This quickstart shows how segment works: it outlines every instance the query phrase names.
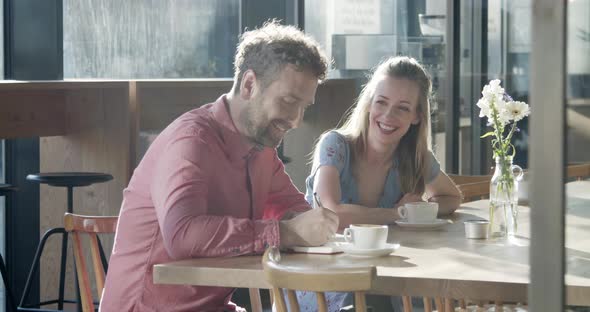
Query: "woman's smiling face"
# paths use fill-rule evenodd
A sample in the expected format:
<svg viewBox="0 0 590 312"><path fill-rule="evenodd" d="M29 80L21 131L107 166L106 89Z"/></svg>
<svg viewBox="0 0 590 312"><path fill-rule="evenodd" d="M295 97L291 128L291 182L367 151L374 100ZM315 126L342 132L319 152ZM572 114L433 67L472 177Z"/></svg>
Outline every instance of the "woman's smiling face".
<svg viewBox="0 0 590 312"><path fill-rule="evenodd" d="M402 78L396 78L384 76L378 83L369 110L369 128L368 132L369 142L376 149L383 150L397 145L403 136L407 133L410 126L418 124L420 120L417 113L419 97L419 88L418 84L410 80Z"/></svg>

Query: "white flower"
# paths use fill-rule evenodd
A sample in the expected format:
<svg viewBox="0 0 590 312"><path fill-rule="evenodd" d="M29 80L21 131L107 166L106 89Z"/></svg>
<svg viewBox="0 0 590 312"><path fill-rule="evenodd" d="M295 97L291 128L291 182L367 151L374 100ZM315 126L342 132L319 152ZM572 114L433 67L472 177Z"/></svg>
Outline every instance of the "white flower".
<svg viewBox="0 0 590 312"><path fill-rule="evenodd" d="M503 109L499 112L498 117L498 118L500 122L503 126L506 126L512 120L512 116L507 109Z"/></svg>
<svg viewBox="0 0 590 312"><path fill-rule="evenodd" d="M503 113L505 110L506 102L500 97L493 96L495 97L489 98L482 97L476 105L481 108L480 112L479 117L487 117L488 123L493 124L493 114L494 110L497 113L498 119L503 126L507 124L510 121L509 116Z"/></svg>
<svg viewBox="0 0 590 312"><path fill-rule="evenodd" d="M481 109L480 112L479 116L480 118L485 116L486 117L491 118L491 114L490 103L487 98L481 98L477 103L476 105Z"/></svg>
<svg viewBox="0 0 590 312"><path fill-rule="evenodd" d="M503 97L500 97L495 99L494 104L495 107L498 112L499 113L500 113L504 110L506 106L506 102L504 101Z"/></svg>
<svg viewBox="0 0 590 312"><path fill-rule="evenodd" d="M504 90L500 85L501 81L498 79L493 79L495 80L491 80L489 84L484 86L482 93L483 97L491 100L492 98L501 99L503 99L502 98L504 94Z"/></svg>
<svg viewBox="0 0 590 312"><path fill-rule="evenodd" d="M510 121L511 120L510 116L506 113L506 102L502 99L497 99L494 104L498 115L498 119L502 126L506 126Z"/></svg>
<svg viewBox="0 0 590 312"><path fill-rule="evenodd" d="M518 121L522 120L525 117L529 116L530 112L530 110L529 105L523 102L517 101L513 101L506 103L504 110L505 110L505 114L508 115L511 120Z"/></svg>

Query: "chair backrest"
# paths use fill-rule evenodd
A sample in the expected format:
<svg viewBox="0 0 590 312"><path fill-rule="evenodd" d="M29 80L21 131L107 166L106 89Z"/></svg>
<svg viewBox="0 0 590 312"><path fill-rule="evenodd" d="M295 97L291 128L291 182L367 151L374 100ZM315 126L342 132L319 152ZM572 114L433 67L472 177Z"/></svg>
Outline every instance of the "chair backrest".
<svg viewBox="0 0 590 312"><path fill-rule="evenodd" d="M486 182L490 182L492 175L464 175L448 174L449 178L457 185L467 184L469 183Z"/></svg>
<svg viewBox="0 0 590 312"><path fill-rule="evenodd" d="M318 301L318 311L322 312L327 311L327 304L325 298L324 292L330 291L343 292L354 292L355 298L355 311L366 311L365 292L371 288L375 273L375 267L339 268L335 269L317 268L307 270L295 269L282 261L280 251L275 247L271 247L265 252L262 262L266 279L272 286L273 301L278 312L287 312L286 303L283 296L283 291L287 294L290 312L299 312L299 306L294 290L315 291Z"/></svg>
<svg viewBox="0 0 590 312"><path fill-rule="evenodd" d="M492 175L459 175L449 174L449 176L461 191L463 198L462 202L477 200L489 197L489 185ZM583 164L571 164L566 167L566 175L568 179L581 180L590 177L590 163Z"/></svg>
<svg viewBox="0 0 590 312"><path fill-rule="evenodd" d="M576 164L568 165L566 169L567 171L566 173L568 178L579 180L590 177L590 163L585 163L587 164Z"/></svg>
<svg viewBox="0 0 590 312"><path fill-rule="evenodd" d="M461 192L462 198L461 202L467 202L482 199L488 198L490 193L490 181L484 181L480 182L468 183L457 185L460 192Z"/></svg>
<svg viewBox="0 0 590 312"><path fill-rule="evenodd" d="M449 174L449 176L457 186L460 191L462 195L462 202L472 201L489 197L490 188L489 186L492 175L457 175Z"/></svg>
<svg viewBox="0 0 590 312"><path fill-rule="evenodd" d="M82 310L85 312L94 312L95 310L92 293L88 268L82 246L81 234L87 234L89 237L92 263L98 295L100 299L104 288L105 272L100 256L97 235L98 233L115 233L118 217L114 216L86 216L66 213L64 217L64 223L66 231L70 233L73 243L74 254L76 263L76 272L78 279L82 304Z"/></svg>

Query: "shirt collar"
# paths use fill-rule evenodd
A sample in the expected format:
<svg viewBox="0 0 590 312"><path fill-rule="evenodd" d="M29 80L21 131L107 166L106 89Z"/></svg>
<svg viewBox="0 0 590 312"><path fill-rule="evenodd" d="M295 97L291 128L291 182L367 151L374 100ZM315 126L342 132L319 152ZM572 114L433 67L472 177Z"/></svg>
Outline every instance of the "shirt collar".
<svg viewBox="0 0 590 312"><path fill-rule="evenodd" d="M251 155L251 153L262 150L265 147L253 143L240 133L237 129L231 117L229 110L229 103L227 100L227 96L225 93L216 100L212 107L213 118L219 123L221 138L224 143L222 147L224 151L230 158L233 161L241 160L246 158Z"/></svg>

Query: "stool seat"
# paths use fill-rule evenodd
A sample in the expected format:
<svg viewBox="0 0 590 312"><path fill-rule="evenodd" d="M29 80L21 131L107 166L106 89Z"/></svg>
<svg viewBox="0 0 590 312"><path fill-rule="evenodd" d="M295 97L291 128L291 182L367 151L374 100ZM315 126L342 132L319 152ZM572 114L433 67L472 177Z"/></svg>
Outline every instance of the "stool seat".
<svg viewBox="0 0 590 312"><path fill-rule="evenodd" d="M18 311L63 311L64 303L71 302L76 304L79 309L80 297L77 278L75 285L77 301L64 300L65 278L67 260L68 232L62 227L49 229L42 237L37 248L21 299ZM46 241L54 234L62 235L62 244L58 294L58 299L30 304L26 303L34 278L35 274L38 270L40 259L44 249ZM104 173L88 172L50 172L48 173L40 173L30 174L25 178L29 181L46 184L57 187L63 187L67 188L67 213L73 213L73 192L75 187L81 187L109 181L113 179L112 175ZM101 245L100 240L98 240L101 261L106 264L106 257ZM36 307L57 303L57 310L47 309L40 309ZM74 262L74 271L76 270Z"/></svg>
<svg viewBox="0 0 590 312"><path fill-rule="evenodd" d="M62 187L75 187L88 186L97 183L101 183L109 181L113 179L112 175L103 173L87 172L52 172L50 173L43 173L29 174L26 178L27 180L47 184L51 186Z"/></svg>
<svg viewBox="0 0 590 312"><path fill-rule="evenodd" d="M4 196L10 193L18 190L18 188L17 188L12 185L8 184L4 184L0 183L0 196Z"/></svg>

